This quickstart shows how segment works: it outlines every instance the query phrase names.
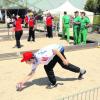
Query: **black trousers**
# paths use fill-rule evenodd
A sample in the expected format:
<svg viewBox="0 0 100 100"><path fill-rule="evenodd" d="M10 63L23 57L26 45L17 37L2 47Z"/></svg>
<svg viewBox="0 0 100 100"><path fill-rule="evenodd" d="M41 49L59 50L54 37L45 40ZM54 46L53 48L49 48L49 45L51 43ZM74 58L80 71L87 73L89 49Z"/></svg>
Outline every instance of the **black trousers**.
<svg viewBox="0 0 100 100"><path fill-rule="evenodd" d="M80 72L80 68L74 65L69 63L68 65L65 65L61 59L56 55L55 55L53 59L50 61L48 65L44 65L44 68L49 80L53 85L56 84L56 80L55 75L53 69L57 62L61 65L61 67L67 70L69 70L73 72L78 73ZM65 57L64 53L61 54Z"/></svg>
<svg viewBox="0 0 100 100"><path fill-rule="evenodd" d="M25 28L28 28L28 23L25 23Z"/></svg>
<svg viewBox="0 0 100 100"><path fill-rule="evenodd" d="M16 45L19 49L21 47L20 40L23 33L22 29L21 31L16 31L15 33Z"/></svg>
<svg viewBox="0 0 100 100"><path fill-rule="evenodd" d="M53 36L52 31L52 26L47 26L47 35L46 36L50 38L54 37Z"/></svg>
<svg viewBox="0 0 100 100"><path fill-rule="evenodd" d="M35 40L35 30L34 32L33 27L29 27L29 32L28 41L32 40L31 39L31 37L34 42Z"/></svg>

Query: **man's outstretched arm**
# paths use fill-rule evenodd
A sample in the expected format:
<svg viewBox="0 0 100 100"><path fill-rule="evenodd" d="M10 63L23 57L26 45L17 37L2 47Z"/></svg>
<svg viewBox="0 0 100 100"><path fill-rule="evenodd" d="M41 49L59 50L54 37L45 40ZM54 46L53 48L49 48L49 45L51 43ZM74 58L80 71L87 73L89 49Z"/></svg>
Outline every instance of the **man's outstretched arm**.
<svg viewBox="0 0 100 100"><path fill-rule="evenodd" d="M28 80L32 78L35 72L35 70L32 70L24 79L19 82L20 83L24 85Z"/></svg>

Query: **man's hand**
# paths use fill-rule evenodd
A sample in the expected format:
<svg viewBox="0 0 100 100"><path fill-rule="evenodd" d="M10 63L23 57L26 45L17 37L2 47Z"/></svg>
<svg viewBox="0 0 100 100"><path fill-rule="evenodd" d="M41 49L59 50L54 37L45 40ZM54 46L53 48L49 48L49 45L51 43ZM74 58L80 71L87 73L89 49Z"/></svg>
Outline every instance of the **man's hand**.
<svg viewBox="0 0 100 100"><path fill-rule="evenodd" d="M64 59L63 62L65 65L68 65L69 63L70 62L66 59Z"/></svg>
<svg viewBox="0 0 100 100"><path fill-rule="evenodd" d="M26 86L25 87L24 83L20 82L21 83L17 83L16 87L16 91L22 91L22 88L23 90Z"/></svg>
<svg viewBox="0 0 100 100"><path fill-rule="evenodd" d="M25 78L18 83L17 82L16 89L17 91L21 91L22 89L26 87L25 84L30 78L31 80L31 76L32 77L34 72L36 71L34 70L32 70Z"/></svg>
<svg viewBox="0 0 100 100"><path fill-rule="evenodd" d="M64 57L58 50L53 50L53 53L61 58L61 59L65 65L68 65L69 61L65 58Z"/></svg>
<svg viewBox="0 0 100 100"><path fill-rule="evenodd" d="M79 22L74 22L73 20L73 24L79 25L81 23Z"/></svg>
<svg viewBox="0 0 100 100"><path fill-rule="evenodd" d="M93 27L93 25L92 24L88 24L87 23L86 28Z"/></svg>

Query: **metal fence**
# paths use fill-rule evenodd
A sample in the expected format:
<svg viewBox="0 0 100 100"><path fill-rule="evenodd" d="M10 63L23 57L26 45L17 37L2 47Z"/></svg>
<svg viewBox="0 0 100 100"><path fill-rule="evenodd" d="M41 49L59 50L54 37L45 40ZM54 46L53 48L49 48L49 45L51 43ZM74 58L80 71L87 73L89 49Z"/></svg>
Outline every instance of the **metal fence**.
<svg viewBox="0 0 100 100"><path fill-rule="evenodd" d="M100 87L95 87L97 88L89 89L89 90L78 93L65 97L64 97L58 100L100 100Z"/></svg>

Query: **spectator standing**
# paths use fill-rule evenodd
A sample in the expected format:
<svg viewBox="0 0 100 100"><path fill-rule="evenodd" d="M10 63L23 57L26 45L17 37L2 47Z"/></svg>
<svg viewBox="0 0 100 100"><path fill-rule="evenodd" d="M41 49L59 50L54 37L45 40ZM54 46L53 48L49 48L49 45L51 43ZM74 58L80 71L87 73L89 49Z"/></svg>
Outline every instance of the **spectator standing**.
<svg viewBox="0 0 100 100"><path fill-rule="evenodd" d="M69 43L70 37L70 31L69 33L70 25L70 18L67 14L67 12L64 12L64 15L62 19L63 29L62 39L63 37L64 39L66 35L67 36L67 40Z"/></svg>
<svg viewBox="0 0 100 100"><path fill-rule="evenodd" d="M18 15L15 22L15 33L16 45L17 48L21 48L20 40L23 33L22 27L21 23L22 23L21 19Z"/></svg>
<svg viewBox="0 0 100 100"><path fill-rule="evenodd" d="M30 41L32 37L32 41L35 41L35 29L34 28L35 24L35 20L33 19L33 15L30 15L29 24L29 32L28 41Z"/></svg>
<svg viewBox="0 0 100 100"><path fill-rule="evenodd" d="M6 20L7 26L7 28L11 28L10 27L11 20L9 16L8 15Z"/></svg>
<svg viewBox="0 0 100 100"><path fill-rule="evenodd" d="M79 44L79 39L80 29L80 25L81 19L79 15L79 12L77 11L73 13L75 14L75 15L73 23L73 32L74 42L75 46L77 44Z"/></svg>
<svg viewBox="0 0 100 100"><path fill-rule="evenodd" d="M46 36L50 38L54 37L53 36L52 29L52 20L53 18L50 13L48 13L46 19L46 23L47 31L47 35Z"/></svg>
<svg viewBox="0 0 100 100"><path fill-rule="evenodd" d="M28 28L28 22L29 20L27 14L24 19L25 27L26 28Z"/></svg>
<svg viewBox="0 0 100 100"><path fill-rule="evenodd" d="M87 36L88 30L89 25L90 27L90 19L86 16L85 12L81 12L81 23L80 30L79 43L83 45L86 45Z"/></svg>

